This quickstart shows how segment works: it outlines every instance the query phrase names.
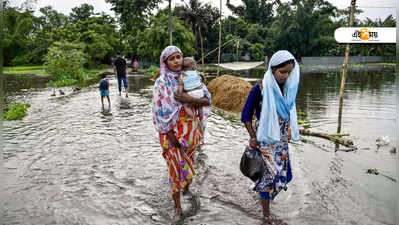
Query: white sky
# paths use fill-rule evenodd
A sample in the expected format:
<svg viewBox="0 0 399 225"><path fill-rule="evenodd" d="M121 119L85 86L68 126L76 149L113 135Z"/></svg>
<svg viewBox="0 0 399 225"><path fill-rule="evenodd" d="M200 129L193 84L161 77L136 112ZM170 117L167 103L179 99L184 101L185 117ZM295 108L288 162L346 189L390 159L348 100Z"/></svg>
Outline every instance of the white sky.
<svg viewBox="0 0 399 225"><path fill-rule="evenodd" d="M110 10L111 5L105 2L105 0L41 0L37 0L37 4L35 4L35 10L38 11L42 7L50 5L57 11L67 15L71 12L71 9L85 3L93 5L95 12L104 12L114 17L114 12ZM360 19L364 19L368 17L374 20L374 19L378 18L385 19L388 15L392 14L396 19L396 9L398 6L397 0L357 0L356 5L365 12L359 15ZM350 4L350 0L327 0L331 3L340 9L348 7ZM232 14L227 8L225 4L226 4L227 0L222 0L222 12L224 16ZM220 4L220 0L199 0L205 3L211 3L212 6L219 8ZM25 0L10 0L11 6L20 6ZM241 4L241 0L231 0L232 5L237 5ZM178 4L182 4L182 0L172 0L172 5ZM161 5L164 7L167 5L167 1ZM41 13L36 13L37 16ZM187 2L189 0L183 0ZM284 2L288 0L283 0Z"/></svg>

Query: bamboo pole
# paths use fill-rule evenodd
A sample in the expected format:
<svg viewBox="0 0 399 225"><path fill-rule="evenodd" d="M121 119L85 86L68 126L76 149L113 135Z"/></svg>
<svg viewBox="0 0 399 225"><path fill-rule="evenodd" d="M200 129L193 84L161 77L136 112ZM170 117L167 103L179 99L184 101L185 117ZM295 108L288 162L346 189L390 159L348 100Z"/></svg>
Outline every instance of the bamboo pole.
<svg viewBox="0 0 399 225"><path fill-rule="evenodd" d="M341 131L342 112L343 102L343 96L344 92L345 84L347 69L348 59L350 51L350 45L348 42L346 45L345 56L345 58L344 63L342 67L342 72L341 83L339 99L339 105L338 124L337 133L340 133ZM352 27L354 19L354 13L356 4L356 0L351 0L350 16L349 21L349 27Z"/></svg>
<svg viewBox="0 0 399 225"><path fill-rule="evenodd" d="M205 58L220 48L218 47L216 47L216 48L212 50L205 55L204 54L203 59ZM221 47L223 47L228 44L236 40L237 39L232 39L230 40L225 42ZM199 63L201 61L199 60L195 62Z"/></svg>
<svg viewBox="0 0 399 225"><path fill-rule="evenodd" d="M335 143L343 145L352 149L357 149L357 147L356 147L351 139L343 138L343 136L348 136L348 134L329 134L317 132L313 132L306 129L300 129L299 132L301 135L312 136L323 138L331 141Z"/></svg>
<svg viewBox="0 0 399 225"><path fill-rule="evenodd" d="M171 4L172 0L169 0L169 45L173 45L173 41L172 34L173 30L172 17L172 8Z"/></svg>
<svg viewBox="0 0 399 225"><path fill-rule="evenodd" d="M204 70L204 53L203 44L203 40L202 36L201 27L199 27L199 31L201 46L201 60L202 66L201 71L203 74Z"/></svg>
<svg viewBox="0 0 399 225"><path fill-rule="evenodd" d="M222 20L221 22L222 16L222 0L220 0L220 9L219 26L219 44L218 59L217 76L219 76L220 70L221 53L221 26Z"/></svg>
<svg viewBox="0 0 399 225"><path fill-rule="evenodd" d="M3 47L1 47L0 50L0 97L0 130L3 131L4 107L4 93L3 80L4 82L3 73ZM4 43L3 42L5 36L5 32L3 32L4 24L3 19L4 5L4 1L3 1L0 7L0 20L1 18L0 26L0 30L2 31L0 34L0 43ZM0 134L0 149L1 153L3 149L3 136L4 135ZM3 156L0 160L1 165L3 165Z"/></svg>

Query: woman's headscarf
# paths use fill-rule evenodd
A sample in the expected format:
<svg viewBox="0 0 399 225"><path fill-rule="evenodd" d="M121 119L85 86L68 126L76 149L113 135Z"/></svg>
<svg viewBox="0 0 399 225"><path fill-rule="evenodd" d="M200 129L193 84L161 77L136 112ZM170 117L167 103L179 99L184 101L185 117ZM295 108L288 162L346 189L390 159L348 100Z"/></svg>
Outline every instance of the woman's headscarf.
<svg viewBox="0 0 399 225"><path fill-rule="evenodd" d="M181 73L182 72L176 72L170 71L166 64L167 58L177 53L181 54L183 57L183 54L179 48L175 46L167 46L162 52L160 58L160 77L155 81L153 93L152 104L153 122L156 130L160 133L165 133L174 128L175 125L179 117L180 110L182 109L182 104L174 99L174 93L178 91L178 79ZM206 118L210 116L210 107L203 107L203 117L200 119L205 127ZM203 83L202 88L206 97L211 101L211 96L205 85Z"/></svg>
<svg viewBox="0 0 399 225"><path fill-rule="evenodd" d="M297 122L297 115L295 102L299 83L300 69L295 57L288 51L284 50L281 50L274 53L270 60L267 72L265 74L262 82L263 86L262 94L263 96L262 107L259 125L257 132L257 141L272 144L276 143L280 141L280 128L278 118L279 117L285 120L290 119L291 137L292 141L299 141L299 134ZM294 60L295 65L284 85L282 94L278 84L273 75L271 67L275 66L292 59Z"/></svg>
<svg viewBox="0 0 399 225"><path fill-rule="evenodd" d="M160 58L160 76L155 82L153 94L152 104L153 122L157 131L160 133L165 133L172 129L176 123L178 119L180 111L182 107L181 103L175 100L174 96L174 92L178 91L178 78L181 72L176 72L170 71L166 64L167 58L172 55L177 53L183 55L181 51L178 47L174 46L167 46L162 52Z"/></svg>

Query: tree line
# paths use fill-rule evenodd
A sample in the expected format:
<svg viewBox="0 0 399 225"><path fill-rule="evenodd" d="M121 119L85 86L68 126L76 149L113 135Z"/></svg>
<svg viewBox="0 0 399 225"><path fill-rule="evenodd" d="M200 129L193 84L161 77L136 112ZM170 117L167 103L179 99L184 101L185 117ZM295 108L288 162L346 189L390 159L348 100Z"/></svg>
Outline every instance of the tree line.
<svg viewBox="0 0 399 225"><path fill-rule="evenodd" d="M83 4L74 8L69 15L60 14L50 6L39 9L41 16L35 16L31 7L11 7L8 0L3 1L4 40L2 41L4 66L17 65L42 64L50 57L55 57L66 49L73 50L83 61L86 68L93 68L101 64L109 64L116 51L121 51L125 56L156 63L162 50L169 42L168 28L170 15L172 16L173 34L173 44L179 46L185 54L193 56L197 59L218 47L218 22L220 14L219 9L195 0L180 1L170 14L167 7L163 9L158 7L164 0L107 0L118 18L114 18L104 13L94 13L93 5ZM222 18L222 43L226 43L222 50L222 61L234 61L246 56L253 60L263 60L265 56L269 56L278 49L289 49L296 57L309 56L344 56L345 45L336 43L333 36L335 29L348 25L349 9L338 9L326 0L292 0L288 2L277 0L242 0L240 6L234 6L228 0L226 4L233 14ZM352 44L350 55L375 56L393 56L397 53L394 44ZM354 27L396 27L396 22L391 14L384 19L372 20L368 18L364 20L355 19ZM217 50L205 58L205 62L217 62ZM362 12L356 9L356 15Z"/></svg>

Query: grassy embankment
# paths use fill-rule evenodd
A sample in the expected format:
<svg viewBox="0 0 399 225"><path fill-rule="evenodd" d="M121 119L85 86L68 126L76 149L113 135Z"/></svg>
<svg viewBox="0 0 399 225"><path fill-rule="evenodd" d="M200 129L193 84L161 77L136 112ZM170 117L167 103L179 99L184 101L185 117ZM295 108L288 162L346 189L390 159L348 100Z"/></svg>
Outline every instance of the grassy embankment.
<svg viewBox="0 0 399 225"><path fill-rule="evenodd" d="M107 70L108 65L101 65L94 69L82 69L80 73L76 76L70 75L65 75L59 76L55 79L52 79L48 84L49 86L56 87L60 87L76 85L77 86L82 87L90 85L98 81L99 79L99 74ZM45 71L46 67L42 65L36 66L26 66L4 67L2 72L7 76L22 76L26 75L47 76L51 76Z"/></svg>
<svg viewBox="0 0 399 225"><path fill-rule="evenodd" d="M21 66L7 67L3 67L3 74L6 75L33 75L31 74L42 76L48 76L48 75L45 70L45 66L44 66L38 65L40 66Z"/></svg>

